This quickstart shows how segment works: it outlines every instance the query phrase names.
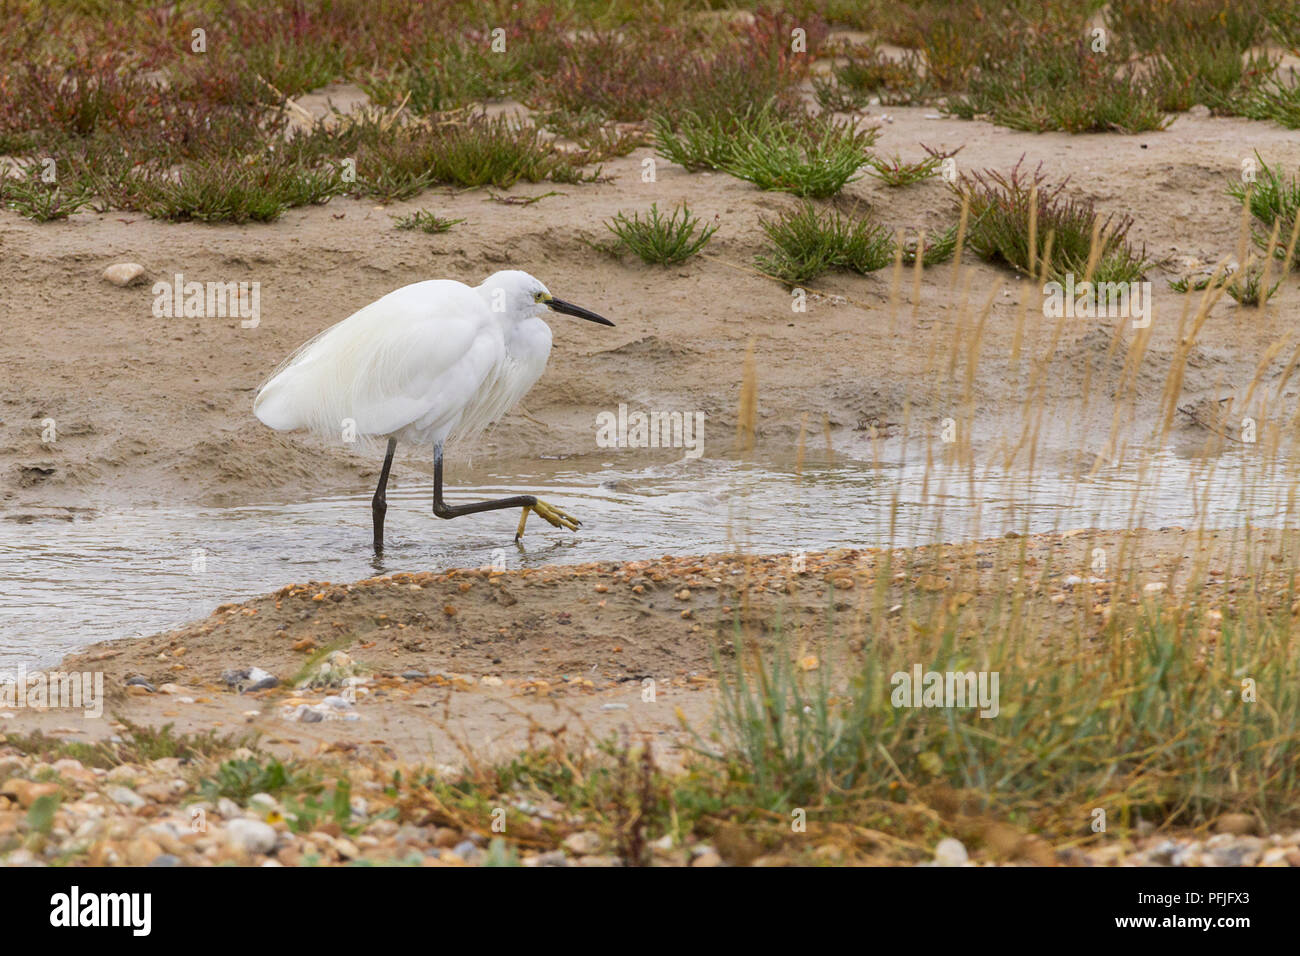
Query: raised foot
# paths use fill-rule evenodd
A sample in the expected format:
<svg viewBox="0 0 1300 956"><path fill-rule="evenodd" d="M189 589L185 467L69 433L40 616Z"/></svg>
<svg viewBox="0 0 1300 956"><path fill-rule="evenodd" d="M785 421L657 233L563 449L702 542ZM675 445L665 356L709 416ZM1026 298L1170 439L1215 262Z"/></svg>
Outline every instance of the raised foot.
<svg viewBox="0 0 1300 956"><path fill-rule="evenodd" d="M563 527L576 531L580 525L580 521L561 509L538 499L534 504L523 508L515 538L517 542L523 535L527 519L531 510L554 527Z"/></svg>

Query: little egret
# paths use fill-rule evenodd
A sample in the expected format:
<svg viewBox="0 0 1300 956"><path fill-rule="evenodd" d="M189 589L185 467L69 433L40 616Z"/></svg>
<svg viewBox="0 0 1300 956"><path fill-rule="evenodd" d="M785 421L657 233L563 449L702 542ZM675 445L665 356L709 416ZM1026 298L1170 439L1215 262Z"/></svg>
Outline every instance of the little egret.
<svg viewBox="0 0 1300 956"><path fill-rule="evenodd" d="M547 309L607 326L614 324L596 313L555 298L542 282L526 273L512 270L495 273L475 288L452 280L431 280L408 285L386 295L311 339L288 357L256 394L253 410L260 421L277 431L304 429L334 437L350 425L361 438L387 438L387 450L372 505L374 550L382 553L387 481L398 441L431 442L434 447L434 515L444 519L500 509L522 508L515 540L521 538L529 512L534 512L552 525L576 530L580 522L565 512L528 494L454 506L442 500L443 444L452 437L473 435L504 415L530 390L545 368L552 342L551 330L541 317Z"/></svg>

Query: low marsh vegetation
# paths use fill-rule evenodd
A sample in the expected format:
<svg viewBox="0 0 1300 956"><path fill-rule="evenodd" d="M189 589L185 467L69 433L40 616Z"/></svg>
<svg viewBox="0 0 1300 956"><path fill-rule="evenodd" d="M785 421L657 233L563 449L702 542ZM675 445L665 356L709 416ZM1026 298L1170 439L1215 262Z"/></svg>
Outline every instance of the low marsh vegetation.
<svg viewBox="0 0 1300 956"><path fill-rule="evenodd" d="M631 252L647 263L663 265L676 265L699 253L718 229L718 224L702 224L684 203L665 216L655 203L644 217L634 212L630 217L620 211L605 226L615 236L610 252Z"/></svg>
<svg viewBox="0 0 1300 956"><path fill-rule="evenodd" d="M645 144L652 127L659 153L691 170L717 170L802 197L829 198L861 174L873 134L833 120L830 111L923 102L1023 130L1154 132L1194 104L1295 128L1300 122L1295 76L1283 76L1263 44L1293 50L1300 46L1300 14L1284 0L1175 0L1169 3L1031 4L1012 2L869 4L863 9L835 0L757 8L737 16L703 16L688 4L644 10L622 3L560 7L534 0L486 11L458 0L438 7L402 0L374 9L359 0L278 8L237 0L224 7L227 31L242 42L217 44L195 56L183 5L156 15L143 8L119 12L108 49L58 43L60 36L101 36L93 4L52 9L24 0L6 8L0 51L0 152L24 161L57 159L58 189L6 188L10 208L40 221L63 218L85 202L96 210L131 209L167 218L211 222L271 221L288 208L346 193L384 201L409 198L432 185L506 188L516 182L588 183L603 178L599 165ZM306 132L290 132L306 112L290 100L339 82L361 87L377 114L373 121L328 117ZM892 184L916 181L930 169L876 159L867 171ZM533 110L533 121L471 116L472 111L498 100L514 100ZM876 34L870 47L828 41L829 28L867 24ZM811 117L797 90L809 77L825 116ZM356 181L334 175L350 159L359 165ZM557 149L543 130L569 139L578 150ZM1102 37L1091 17L1104 14Z"/></svg>
<svg viewBox="0 0 1300 956"><path fill-rule="evenodd" d="M1256 152L1249 176L1235 179L1229 183L1228 193L1248 210L1252 219L1252 239L1256 247L1290 264L1290 268L1300 268L1300 181L1295 173L1287 174L1278 165L1271 166Z"/></svg>
<svg viewBox="0 0 1300 956"><path fill-rule="evenodd" d="M877 223L869 216L846 216L835 210L821 210L811 202L805 202L772 220L760 219L760 225L770 242L770 250L759 257L758 265L764 271L789 283L807 282L829 270L838 268L864 274L883 268L894 260L893 236L887 228Z"/></svg>
<svg viewBox="0 0 1300 956"><path fill-rule="evenodd" d="M1133 218L1115 214L1102 217L1090 202L1069 196L1064 182L1052 186L1040 167L1029 173L1019 161L1008 173L990 169L964 176L953 186L955 193L968 198L971 224L966 241L972 252L990 261L1003 263L1024 274L1061 280L1068 272L1078 277L1089 275L1098 282L1132 282L1142 278L1148 266L1144 252L1134 249L1127 238Z"/></svg>

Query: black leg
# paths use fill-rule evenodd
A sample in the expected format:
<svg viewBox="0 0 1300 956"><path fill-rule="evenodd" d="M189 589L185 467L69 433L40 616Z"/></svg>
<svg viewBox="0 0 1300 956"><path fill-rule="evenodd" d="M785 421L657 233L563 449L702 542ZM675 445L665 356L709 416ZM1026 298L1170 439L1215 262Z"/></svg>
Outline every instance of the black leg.
<svg viewBox="0 0 1300 956"><path fill-rule="evenodd" d="M373 544L376 555L383 552L383 527L386 510L386 488L397 443L396 439L389 437L386 455L376 491L372 501L373 529Z"/></svg>
<svg viewBox="0 0 1300 956"><path fill-rule="evenodd" d="M435 481L433 511L438 518L449 519L471 514L517 507L534 507L538 503L534 495L522 495L457 506L446 505L442 497L443 473L443 462L442 445L435 445L435 468L434 473Z"/></svg>
<svg viewBox="0 0 1300 956"><path fill-rule="evenodd" d="M557 527L569 527L575 531L579 523L577 519L541 502L533 495L520 495L455 506L446 504L442 496L443 474L443 460L442 445L438 443L435 447L434 492L433 511L436 516L443 519L451 519L465 515L512 508L525 508L516 536L516 541L522 535L524 520L530 510L535 511L546 520Z"/></svg>

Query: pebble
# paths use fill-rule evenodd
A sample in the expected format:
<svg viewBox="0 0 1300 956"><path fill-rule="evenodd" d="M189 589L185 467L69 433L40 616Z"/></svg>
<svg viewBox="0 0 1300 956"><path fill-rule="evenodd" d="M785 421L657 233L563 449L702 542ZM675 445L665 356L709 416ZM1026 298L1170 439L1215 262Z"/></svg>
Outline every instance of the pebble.
<svg viewBox="0 0 1300 956"><path fill-rule="evenodd" d="M597 853L603 845L599 835L591 831L581 831L570 835L563 841L564 848L577 855L588 855Z"/></svg>
<svg viewBox="0 0 1300 956"><path fill-rule="evenodd" d="M241 693L247 693L272 688L278 685L278 679L269 672L259 667L254 666L249 668L235 669L228 669L221 674L221 680L229 686L237 690Z"/></svg>
<svg viewBox="0 0 1300 956"><path fill-rule="evenodd" d="M281 715L285 720L315 723L330 720L359 721L361 718L350 701L338 696L331 696L316 704L300 704L285 708Z"/></svg>
<svg viewBox="0 0 1300 956"><path fill-rule="evenodd" d="M253 692L273 688L278 685L279 681L274 675L258 667L251 667L248 673L249 684L243 689L244 693Z"/></svg>
<svg viewBox="0 0 1300 956"><path fill-rule="evenodd" d="M243 818L231 820L226 824L225 831L227 846L253 854L268 854L274 850L278 841L278 834L270 825L260 821Z"/></svg>
<svg viewBox="0 0 1300 956"><path fill-rule="evenodd" d="M1174 856L1180 849L1178 844L1171 840L1165 840L1146 852L1147 861L1163 865L1170 865Z"/></svg>
<svg viewBox="0 0 1300 956"><path fill-rule="evenodd" d="M248 803L250 809L255 809L263 814L282 811L279 802L269 794L265 793L258 793L250 797Z"/></svg>
<svg viewBox="0 0 1300 956"><path fill-rule="evenodd" d="M1142 866L1163 866L1184 867L1207 866L1234 867L1264 865L1295 865L1300 862L1300 853L1295 862L1289 859L1287 846L1269 846L1269 842L1276 844L1287 839L1279 835L1266 840L1261 837L1220 832L1203 841L1188 838L1180 839L1164 838L1150 841L1135 852L1126 853L1118 844L1089 850L1092 863L1102 862ZM1273 848L1282 852L1272 854Z"/></svg>
<svg viewBox="0 0 1300 956"><path fill-rule="evenodd" d="M453 848L452 852L461 859L469 863L477 862L483 855L483 851L472 842L468 840L464 840L459 843Z"/></svg>
<svg viewBox="0 0 1300 956"><path fill-rule="evenodd" d="M1078 575L1071 574L1064 579L1063 584L1067 587L1072 588L1081 584L1101 584L1106 583L1104 579L1093 577L1084 578Z"/></svg>
<svg viewBox="0 0 1300 956"><path fill-rule="evenodd" d="M84 786L92 785L96 782L97 778L94 772L82 766L79 761L72 759L64 759L55 762L54 768L62 779Z"/></svg>
<svg viewBox="0 0 1300 956"><path fill-rule="evenodd" d="M55 783L40 783L16 778L7 780L0 788L0 795L12 797L24 809L28 809L41 797L59 793L60 789Z"/></svg>
<svg viewBox="0 0 1300 956"><path fill-rule="evenodd" d="M113 768L107 773L105 779L111 783L117 783L134 784L143 774L142 768L132 764L123 764Z"/></svg>
<svg viewBox="0 0 1300 956"><path fill-rule="evenodd" d="M1289 851L1283 847L1271 847L1263 853L1259 865L1266 866L1285 866L1289 865L1287 858Z"/></svg>
<svg viewBox="0 0 1300 956"><path fill-rule="evenodd" d="M460 836L457 830L447 827L438 827L434 829L433 840L433 846L440 848L445 848L449 849L455 846L459 842Z"/></svg>
<svg viewBox="0 0 1300 956"><path fill-rule="evenodd" d="M143 266L137 263L117 263L107 267L102 274L103 279L119 287L126 287L141 281L145 276L146 271Z"/></svg>
<svg viewBox="0 0 1300 956"><path fill-rule="evenodd" d="M1209 853L1214 865L1228 867L1253 866L1262 858L1264 845L1263 841L1256 837L1242 837L1233 842L1215 847Z"/></svg>
<svg viewBox="0 0 1300 956"><path fill-rule="evenodd" d="M146 866L163 854L162 847L152 840L147 838L138 838L132 840L127 846L125 855L127 864L133 866Z"/></svg>
<svg viewBox="0 0 1300 956"><path fill-rule="evenodd" d="M962 842L954 838L949 837L941 840L935 848L934 861L935 865L948 867L961 866L968 862L968 853Z"/></svg>
<svg viewBox="0 0 1300 956"><path fill-rule="evenodd" d="M137 793L129 788L120 785L110 787L105 790L105 795L115 803L133 809L137 809L147 806L147 801Z"/></svg>

